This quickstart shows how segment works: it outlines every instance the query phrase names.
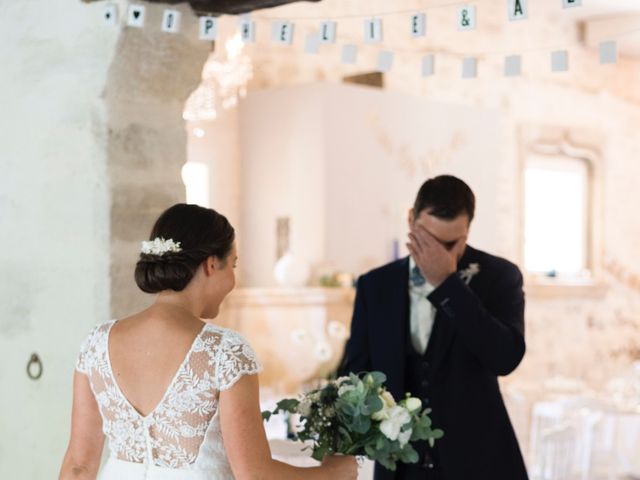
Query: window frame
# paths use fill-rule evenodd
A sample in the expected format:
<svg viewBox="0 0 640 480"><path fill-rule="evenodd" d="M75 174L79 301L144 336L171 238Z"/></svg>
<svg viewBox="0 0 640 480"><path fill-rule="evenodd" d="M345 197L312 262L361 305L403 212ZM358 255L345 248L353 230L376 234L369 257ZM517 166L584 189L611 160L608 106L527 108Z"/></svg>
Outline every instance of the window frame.
<svg viewBox="0 0 640 480"><path fill-rule="evenodd" d="M603 205L602 180L602 165L600 149L596 146L601 138L598 132L562 127L538 127L521 127L520 144L520 162L518 174L518 216L519 262L523 267L523 271L527 293L534 296L553 297L579 296L600 297L606 294L607 287L602 281L602 245ZM585 244L585 265L589 272L588 276L561 275L552 277L527 271L524 267L525 251L524 237L525 227L525 173L531 156L544 157L558 157L584 161L587 167L586 233Z"/></svg>

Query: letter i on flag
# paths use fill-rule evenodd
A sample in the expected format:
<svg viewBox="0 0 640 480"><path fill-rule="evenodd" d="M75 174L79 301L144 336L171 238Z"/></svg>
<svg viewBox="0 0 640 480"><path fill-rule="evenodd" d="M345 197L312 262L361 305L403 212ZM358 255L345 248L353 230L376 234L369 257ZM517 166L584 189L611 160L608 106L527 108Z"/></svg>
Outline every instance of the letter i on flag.
<svg viewBox="0 0 640 480"><path fill-rule="evenodd" d="M380 43L383 39L383 28L382 19L378 18L374 18L365 20L364 25L364 36L365 42L370 43Z"/></svg>
<svg viewBox="0 0 640 480"><path fill-rule="evenodd" d="M162 31L169 33L175 33L179 32L180 28L180 23L181 13L176 10L165 10L163 16L162 27Z"/></svg>

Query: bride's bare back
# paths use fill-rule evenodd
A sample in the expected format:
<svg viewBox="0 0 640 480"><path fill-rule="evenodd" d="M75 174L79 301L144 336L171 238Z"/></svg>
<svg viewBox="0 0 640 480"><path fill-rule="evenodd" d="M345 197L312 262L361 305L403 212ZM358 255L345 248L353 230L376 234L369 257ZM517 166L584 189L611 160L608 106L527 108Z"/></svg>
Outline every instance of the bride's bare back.
<svg viewBox="0 0 640 480"><path fill-rule="evenodd" d="M112 328L109 336L108 351L114 377L122 392L132 406L143 416L148 415L161 401L198 335L206 324L202 321L186 316L182 318L170 317L164 312L155 309L118 321Z"/></svg>

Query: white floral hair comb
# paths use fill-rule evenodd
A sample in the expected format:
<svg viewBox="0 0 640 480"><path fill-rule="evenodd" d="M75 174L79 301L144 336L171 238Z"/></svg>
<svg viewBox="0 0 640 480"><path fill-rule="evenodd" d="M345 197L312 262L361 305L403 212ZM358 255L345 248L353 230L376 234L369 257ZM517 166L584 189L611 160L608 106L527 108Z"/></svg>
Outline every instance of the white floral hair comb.
<svg viewBox="0 0 640 480"><path fill-rule="evenodd" d="M175 253L183 251L182 250L180 242L176 242L172 239L165 239L161 237L157 237L151 241L143 241L142 244L141 253L145 254L162 256L166 253L170 252Z"/></svg>

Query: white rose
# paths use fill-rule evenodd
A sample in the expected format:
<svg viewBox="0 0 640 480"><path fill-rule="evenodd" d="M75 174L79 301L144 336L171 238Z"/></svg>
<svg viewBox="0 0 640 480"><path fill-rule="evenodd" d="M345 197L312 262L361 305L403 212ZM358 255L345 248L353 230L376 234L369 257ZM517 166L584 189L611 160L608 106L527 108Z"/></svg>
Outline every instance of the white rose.
<svg viewBox="0 0 640 480"><path fill-rule="evenodd" d="M411 437L412 433L412 428L407 430L399 433L398 437L398 441L399 441L401 447L404 447L409 441Z"/></svg>
<svg viewBox="0 0 640 480"><path fill-rule="evenodd" d="M405 400L404 404L407 409L411 412L412 412L416 411L420 409L422 405L422 402L418 399L414 397L410 397Z"/></svg>
<svg viewBox="0 0 640 480"><path fill-rule="evenodd" d="M389 439L393 441L397 440L402 426L411 421L411 417L408 411L404 408L396 405L388 410L388 418L381 422L380 427L381 432Z"/></svg>

